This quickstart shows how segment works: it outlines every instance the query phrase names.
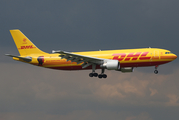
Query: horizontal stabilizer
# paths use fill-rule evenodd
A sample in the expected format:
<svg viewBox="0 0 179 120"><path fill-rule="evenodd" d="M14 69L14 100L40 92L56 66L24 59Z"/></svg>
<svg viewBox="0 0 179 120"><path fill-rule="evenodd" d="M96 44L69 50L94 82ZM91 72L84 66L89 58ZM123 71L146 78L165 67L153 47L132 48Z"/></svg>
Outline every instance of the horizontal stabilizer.
<svg viewBox="0 0 179 120"><path fill-rule="evenodd" d="M6 56L18 58L23 60L27 62L33 61L32 60L32 58L28 56L29 57L22 57L13 55L7 54L5 54Z"/></svg>

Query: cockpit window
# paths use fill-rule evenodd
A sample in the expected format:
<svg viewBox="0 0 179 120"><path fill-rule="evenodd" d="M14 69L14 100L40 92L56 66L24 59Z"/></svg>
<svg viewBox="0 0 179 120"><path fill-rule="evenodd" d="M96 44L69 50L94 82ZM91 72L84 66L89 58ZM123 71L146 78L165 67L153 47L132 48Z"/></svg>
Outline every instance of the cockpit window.
<svg viewBox="0 0 179 120"><path fill-rule="evenodd" d="M170 52L165 52L165 54L173 54Z"/></svg>

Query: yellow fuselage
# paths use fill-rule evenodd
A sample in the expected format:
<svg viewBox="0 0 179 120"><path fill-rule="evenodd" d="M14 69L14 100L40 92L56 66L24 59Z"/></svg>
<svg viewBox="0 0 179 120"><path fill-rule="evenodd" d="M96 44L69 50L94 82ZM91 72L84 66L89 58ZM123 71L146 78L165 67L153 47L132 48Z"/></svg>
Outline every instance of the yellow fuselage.
<svg viewBox="0 0 179 120"><path fill-rule="evenodd" d="M152 48L145 48L141 49L134 49L114 50L99 51L79 52L73 52L73 53L81 55L99 58L115 60L118 60L120 64L120 67L139 67L152 66L156 66L170 62L177 58L177 56L169 51L164 49ZM61 57L59 57L59 54L52 54L44 53L42 54L29 54L31 55L28 55L32 57L32 61L29 63L31 64L48 68L66 70L82 70L81 64L77 64L76 62L67 61L66 59L61 59ZM91 66L88 67L84 69L91 69ZM21 60L17 58L15 58L13 59L22 61ZM97 66L97 69L101 68L99 67L101 66ZM23 56L26 57L28 56Z"/></svg>

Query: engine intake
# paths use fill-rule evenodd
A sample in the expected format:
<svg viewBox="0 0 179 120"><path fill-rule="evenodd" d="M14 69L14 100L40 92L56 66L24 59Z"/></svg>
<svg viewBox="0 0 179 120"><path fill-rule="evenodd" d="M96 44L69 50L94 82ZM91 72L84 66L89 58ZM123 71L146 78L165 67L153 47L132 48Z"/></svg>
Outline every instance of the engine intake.
<svg viewBox="0 0 179 120"><path fill-rule="evenodd" d="M118 60L109 60L105 62L99 67L104 68L105 68L109 70L119 70L120 68L120 64Z"/></svg>

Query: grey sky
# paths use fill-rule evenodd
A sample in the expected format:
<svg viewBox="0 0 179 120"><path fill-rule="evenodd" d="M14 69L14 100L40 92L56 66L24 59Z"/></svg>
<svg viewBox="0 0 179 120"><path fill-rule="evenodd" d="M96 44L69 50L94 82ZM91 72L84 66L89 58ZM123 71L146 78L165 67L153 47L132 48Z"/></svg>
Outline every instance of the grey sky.
<svg viewBox="0 0 179 120"><path fill-rule="evenodd" d="M168 64L159 67L159 75L153 75L153 68L141 68L135 69L134 73L124 74L114 71L107 71L108 79L104 80L92 79L87 76L90 71L76 71L72 72L51 70L37 67L14 61L3 55L7 53L18 55L18 53L9 31L11 29L19 29L39 48L46 52L51 52L51 50L82 51L105 49L118 49L131 48L154 47L168 49L179 56L178 46L179 42L178 38L179 26L178 22L179 20L179 1L175 0L103 0L91 0L87 1L77 0L65 0L57 1L39 0L35 1L13 0L1 0L0 3L0 33L1 41L0 48L1 52L0 61L0 74L1 78L0 83L0 119L5 120L50 120L52 119L57 120L61 119L66 120L83 120L100 119L107 120L111 119L132 120L159 120L178 119L179 103L179 91L178 87L179 67L178 59Z"/></svg>

